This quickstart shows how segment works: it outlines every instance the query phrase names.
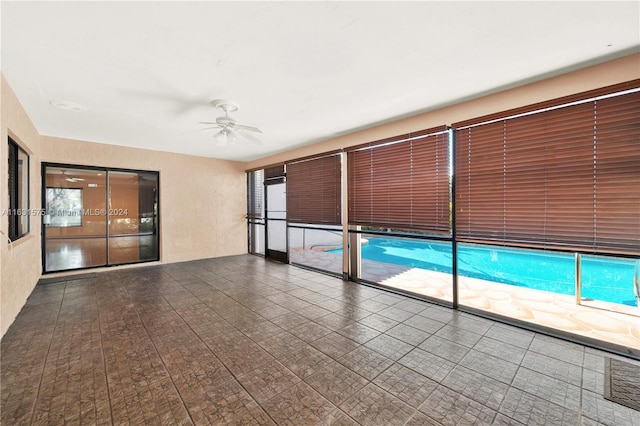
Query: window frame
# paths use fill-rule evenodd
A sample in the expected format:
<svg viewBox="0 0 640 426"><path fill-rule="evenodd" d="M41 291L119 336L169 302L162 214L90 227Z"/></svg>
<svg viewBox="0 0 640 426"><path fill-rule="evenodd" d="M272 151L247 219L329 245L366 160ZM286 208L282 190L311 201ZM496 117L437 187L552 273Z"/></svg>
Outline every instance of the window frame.
<svg viewBox="0 0 640 426"><path fill-rule="evenodd" d="M29 234L30 228L30 157L26 150L21 147L10 135L8 138L8 177L9 207L8 216L8 237L10 242L14 242ZM19 163L21 155L26 159L26 168L19 172ZM26 185L25 197L20 196L25 189L23 185ZM21 220L25 216L27 221L22 225Z"/></svg>

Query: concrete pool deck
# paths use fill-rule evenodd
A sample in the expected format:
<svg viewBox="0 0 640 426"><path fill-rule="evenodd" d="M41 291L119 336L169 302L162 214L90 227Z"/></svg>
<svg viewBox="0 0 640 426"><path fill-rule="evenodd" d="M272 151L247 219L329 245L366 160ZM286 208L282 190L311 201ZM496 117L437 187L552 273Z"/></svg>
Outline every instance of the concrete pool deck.
<svg viewBox="0 0 640 426"><path fill-rule="evenodd" d="M640 352L640 308L618 304L586 300L582 300L580 305L576 304L575 297L503 284L467 277L459 277L459 304L464 306L489 312L542 326L561 330L564 332L634 349L635 352ZM385 286L445 301L452 302L452 280L450 274L378 262L363 260L361 278L368 281L379 283ZM290 262L341 274L342 268L342 258L340 254L329 253L319 249L308 250L292 249L290 253Z"/></svg>

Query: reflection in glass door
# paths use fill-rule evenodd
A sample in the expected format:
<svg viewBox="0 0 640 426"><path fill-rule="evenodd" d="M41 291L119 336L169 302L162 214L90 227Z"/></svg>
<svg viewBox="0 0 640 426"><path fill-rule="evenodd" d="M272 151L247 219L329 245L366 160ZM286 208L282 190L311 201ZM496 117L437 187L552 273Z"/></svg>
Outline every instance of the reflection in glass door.
<svg viewBox="0 0 640 426"><path fill-rule="evenodd" d="M155 224L156 192L157 184L156 173L109 171L109 229L108 252L110 264L120 264L157 259L157 236Z"/></svg>
<svg viewBox="0 0 640 426"><path fill-rule="evenodd" d="M50 272L159 260L158 227L158 172L127 171L44 164L43 169L43 203L45 210L43 225L43 272Z"/></svg>
<svg viewBox="0 0 640 426"><path fill-rule="evenodd" d="M266 257L287 263L288 262L286 212L286 183L266 184Z"/></svg>
<svg viewBox="0 0 640 426"><path fill-rule="evenodd" d="M106 171L80 168L56 167L46 167L43 192L45 214L43 218L44 252L44 271L49 272L103 266L107 265L107 219L106 202L107 188Z"/></svg>

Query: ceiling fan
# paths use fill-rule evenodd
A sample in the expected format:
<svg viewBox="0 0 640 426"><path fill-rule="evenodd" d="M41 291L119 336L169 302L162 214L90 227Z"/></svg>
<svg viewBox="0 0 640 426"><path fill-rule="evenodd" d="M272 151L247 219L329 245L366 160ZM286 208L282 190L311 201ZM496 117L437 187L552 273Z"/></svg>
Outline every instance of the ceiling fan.
<svg viewBox="0 0 640 426"><path fill-rule="evenodd" d="M229 116L229 113L237 111L240 107L237 103L227 100L221 99L211 101L211 105L223 111L225 115L217 117L215 122L200 122L200 124L205 124L210 126L199 130L201 131L213 129L220 129L214 136L217 146L223 146L235 144L240 139L245 139L255 144L261 145L262 141L250 133L262 133L262 131L256 127L239 124L236 120Z"/></svg>

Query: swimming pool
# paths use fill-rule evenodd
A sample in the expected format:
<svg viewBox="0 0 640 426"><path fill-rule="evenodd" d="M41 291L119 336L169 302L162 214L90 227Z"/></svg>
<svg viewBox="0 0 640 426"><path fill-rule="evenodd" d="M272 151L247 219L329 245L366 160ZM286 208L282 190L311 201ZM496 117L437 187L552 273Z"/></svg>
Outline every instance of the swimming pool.
<svg viewBox="0 0 640 426"><path fill-rule="evenodd" d="M523 287L570 295L575 295L575 260L573 255L529 250L458 244L458 275ZM636 300L633 288L636 261L632 259L608 258L582 255L582 279L581 296L585 298L610 302L632 306L636 306ZM362 258L375 261L447 273L451 273L452 253L451 244L441 242L387 238L367 237L369 243L362 246ZM331 252L342 252L341 248Z"/></svg>

